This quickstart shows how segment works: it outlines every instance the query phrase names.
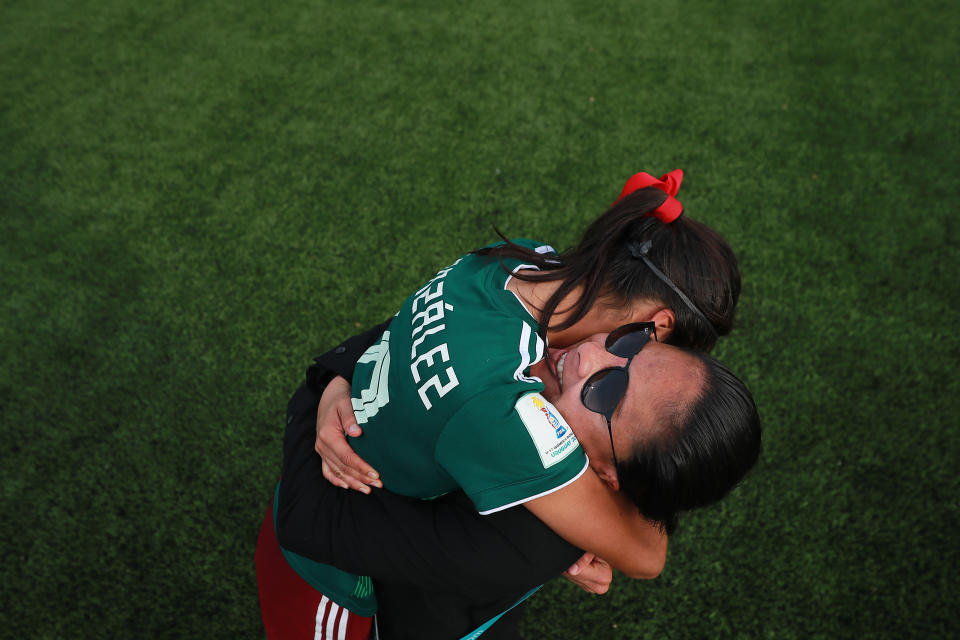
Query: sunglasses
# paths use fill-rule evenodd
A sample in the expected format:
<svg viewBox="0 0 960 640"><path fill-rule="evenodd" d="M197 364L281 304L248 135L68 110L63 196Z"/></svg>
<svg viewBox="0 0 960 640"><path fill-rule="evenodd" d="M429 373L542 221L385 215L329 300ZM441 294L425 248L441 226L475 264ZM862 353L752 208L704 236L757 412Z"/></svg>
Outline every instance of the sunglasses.
<svg viewBox="0 0 960 640"><path fill-rule="evenodd" d="M612 417L625 396L629 383L629 367L633 359L651 339L656 340L656 327L654 322L639 322L621 326L609 334L605 342L605 347L608 352L620 358L627 358L627 363L622 366L605 368L591 375L587 380L581 390L581 402L588 410L603 415L607 423L615 467L618 465L612 438Z"/></svg>

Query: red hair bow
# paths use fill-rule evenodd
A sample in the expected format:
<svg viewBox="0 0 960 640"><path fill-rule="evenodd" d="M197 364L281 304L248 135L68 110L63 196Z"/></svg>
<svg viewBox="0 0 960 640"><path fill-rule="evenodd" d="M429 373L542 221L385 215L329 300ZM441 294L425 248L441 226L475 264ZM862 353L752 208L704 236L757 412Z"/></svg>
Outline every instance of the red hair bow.
<svg viewBox="0 0 960 640"><path fill-rule="evenodd" d="M674 197L677 193L683 178L683 173L681 169L677 169L662 176L658 180L648 173L642 172L633 175L626 183L615 204L628 195L639 189L652 186L666 193L667 197L666 201L653 211L647 214L654 216L666 224L672 222L682 214L683 208L681 203Z"/></svg>

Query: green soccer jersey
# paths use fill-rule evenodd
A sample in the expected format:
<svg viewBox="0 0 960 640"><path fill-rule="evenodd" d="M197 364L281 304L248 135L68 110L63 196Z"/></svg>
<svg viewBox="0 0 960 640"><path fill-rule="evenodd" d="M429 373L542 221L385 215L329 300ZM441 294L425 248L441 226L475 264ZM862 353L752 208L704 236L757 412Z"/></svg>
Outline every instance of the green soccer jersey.
<svg viewBox="0 0 960 640"><path fill-rule="evenodd" d="M511 277L497 260L470 254L446 268L406 300L379 342L372 346L358 362L353 379L353 407L365 435L350 442L359 454L379 471L386 488L405 495L426 498L462 488L483 515L512 506L558 489L578 477L587 467L586 457L567 423L540 393L545 387L540 379L529 375L529 367L546 356L546 344L538 334L538 323L506 285ZM542 253L551 249L527 240L516 241ZM512 271L525 267L518 260L505 261Z"/></svg>
<svg viewBox="0 0 960 640"><path fill-rule="evenodd" d="M354 413L365 433L351 442L357 452L380 472L385 488L408 496L431 498L462 487L482 515L505 509L559 489L577 479L589 464L571 428L540 392L545 388L541 380L530 375L529 367L546 356L546 343L538 336L538 323L506 285L511 277L498 260L470 254L447 267L407 299L380 340L364 353L355 368L352 389ZM350 574L284 550L288 563L307 582L339 604L361 615L371 615L377 606L368 578ZM552 252L552 248L527 240L514 241L542 253ZM503 261L512 272L527 266L516 260Z"/></svg>

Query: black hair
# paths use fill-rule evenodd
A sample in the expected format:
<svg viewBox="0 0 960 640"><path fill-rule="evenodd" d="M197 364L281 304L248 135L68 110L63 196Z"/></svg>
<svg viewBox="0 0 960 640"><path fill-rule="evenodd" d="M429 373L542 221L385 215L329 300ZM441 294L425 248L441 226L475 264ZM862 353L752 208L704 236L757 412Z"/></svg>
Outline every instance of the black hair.
<svg viewBox="0 0 960 640"><path fill-rule="evenodd" d="M518 258L541 269L535 273L514 274L518 279L530 281L562 281L544 307L539 331L566 329L582 319L598 300L624 306L635 300L648 299L659 301L673 310L676 322L669 343L679 346L709 350L715 345L717 338L730 332L741 287L740 273L735 255L722 236L707 226L684 215L667 225L648 215L665 201L666 194L652 186L633 192L616 203L589 226L576 246L557 257L547 256L510 242L501 234L506 243L474 252L500 258ZM702 315L691 309L684 300L637 256L637 246L651 243L643 254L696 305ZM558 305L579 286L583 286L582 295L563 322L551 327L550 321Z"/></svg>
<svg viewBox="0 0 960 640"><path fill-rule="evenodd" d="M638 443L633 454L618 464L617 471L622 492L628 495L645 517L658 523L669 534L675 532L680 512L715 503L723 497L741 480L757 461L761 447L761 427L759 415L751 393L743 382L725 365L703 352L687 351L704 363L705 373L699 397L685 407L674 408L673 415L666 419L667 427L648 441Z"/></svg>

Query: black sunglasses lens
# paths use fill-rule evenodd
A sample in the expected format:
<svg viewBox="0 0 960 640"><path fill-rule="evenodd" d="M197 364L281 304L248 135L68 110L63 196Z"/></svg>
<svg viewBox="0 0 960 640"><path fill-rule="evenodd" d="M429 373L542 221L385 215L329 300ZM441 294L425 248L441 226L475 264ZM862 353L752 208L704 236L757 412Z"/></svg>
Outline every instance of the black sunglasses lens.
<svg viewBox="0 0 960 640"><path fill-rule="evenodd" d="M582 402L587 409L611 418L617 407L625 395L627 389L629 377L623 369L613 368L597 372L587 380L582 390L581 396Z"/></svg>
<svg viewBox="0 0 960 640"><path fill-rule="evenodd" d="M624 358L629 358L637 354L650 339L655 330L655 324L651 322L629 324L620 327L608 335L605 345L607 350L614 355Z"/></svg>

